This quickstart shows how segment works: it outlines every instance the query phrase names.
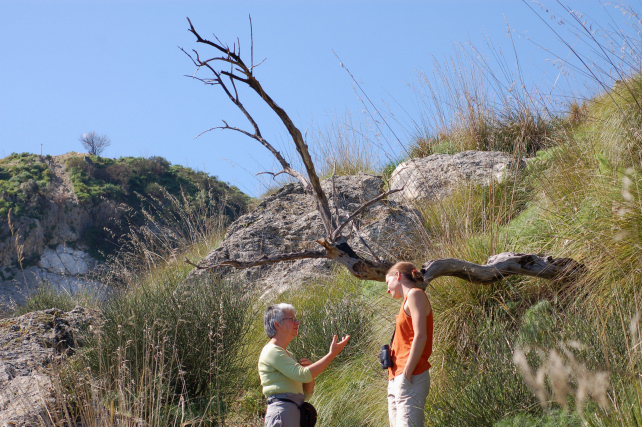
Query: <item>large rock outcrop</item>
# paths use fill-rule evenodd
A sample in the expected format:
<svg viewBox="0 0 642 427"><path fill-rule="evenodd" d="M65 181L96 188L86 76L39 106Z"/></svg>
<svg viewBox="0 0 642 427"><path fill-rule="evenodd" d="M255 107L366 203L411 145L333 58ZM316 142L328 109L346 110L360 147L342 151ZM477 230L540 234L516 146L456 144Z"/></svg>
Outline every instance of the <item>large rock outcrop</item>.
<svg viewBox="0 0 642 427"><path fill-rule="evenodd" d="M51 425L47 412L47 407L52 401L52 380L47 371L56 360L71 353L86 340L91 326L98 317L96 312L78 307L66 313L54 308L48 310L29 313L19 317L0 320L0 426L30 426Z"/></svg>
<svg viewBox="0 0 642 427"><path fill-rule="evenodd" d="M504 179L514 177L518 170L526 165L525 161L505 152L489 151L466 151L454 155L442 154L434 154L425 158L411 159L399 164L391 176L390 183L391 188L405 188L402 192L391 195L391 199L400 202L412 202L430 200L438 200L445 197L459 186L472 184L487 185L494 181L500 182Z"/></svg>
<svg viewBox="0 0 642 427"><path fill-rule="evenodd" d="M433 200L445 197L458 186L474 184L484 185L514 176L517 170L525 165L524 161L502 152L480 152L471 151L452 155L435 155L402 163L395 169L388 188L404 187L404 191L391 195L390 199L376 203L365 210L358 221L359 233L349 230L348 242L359 255L372 258L371 248L379 258L391 261L413 257L431 244L430 237L424 229L419 213L411 207L413 203L429 198ZM304 193L300 184L287 184L262 202L254 211L241 217L231 225L220 247L209 254L200 264L213 265L225 260L251 261L263 256L308 250L317 250L321 248L314 240L326 235L312 196ZM215 269L219 274L232 276L244 283L255 283L266 291L280 291L291 285L296 285L327 276L336 264L326 259L306 259L270 264L238 271L228 267ZM332 182L329 178L322 182L333 212L337 209L339 217L343 220L364 202L384 192L384 182L379 176L359 174L354 176L336 177L334 186L337 196L336 207ZM206 270L193 270L191 278L206 274ZM360 237L369 245L368 249Z"/></svg>
<svg viewBox="0 0 642 427"><path fill-rule="evenodd" d="M300 184L287 184L268 197L252 212L241 217L230 226L220 247L209 254L200 264L215 264L221 261L231 259L247 261L266 255L321 249L315 240L326 235L312 195L304 193ZM345 233L352 248L363 257L373 258L370 249L379 257L390 260L402 257L405 251L414 244L412 237L420 222L416 211L393 202L383 201L375 204L366 209L357 221L359 232L347 228ZM299 285L307 281L326 277L337 264L327 259L304 259L249 268L244 270L218 269L219 273L232 275L246 283L257 283L266 291L280 291L291 285ZM335 177L336 201L331 178L324 180L321 185L328 196L332 212L336 210L343 221L362 204L382 193L384 184L380 177L366 174ZM195 270L191 276L207 274L205 270ZM369 249L362 243L360 236L368 243Z"/></svg>

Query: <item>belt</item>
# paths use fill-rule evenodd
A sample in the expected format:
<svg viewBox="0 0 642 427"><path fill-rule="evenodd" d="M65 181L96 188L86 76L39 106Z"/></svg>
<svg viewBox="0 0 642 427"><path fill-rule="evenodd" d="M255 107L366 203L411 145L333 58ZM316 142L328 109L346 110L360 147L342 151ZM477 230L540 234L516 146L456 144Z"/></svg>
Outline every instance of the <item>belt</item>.
<svg viewBox="0 0 642 427"><path fill-rule="evenodd" d="M291 403L299 407L299 403L298 405L295 401L285 398L270 397L267 399L267 403L268 405L274 403L278 401Z"/></svg>

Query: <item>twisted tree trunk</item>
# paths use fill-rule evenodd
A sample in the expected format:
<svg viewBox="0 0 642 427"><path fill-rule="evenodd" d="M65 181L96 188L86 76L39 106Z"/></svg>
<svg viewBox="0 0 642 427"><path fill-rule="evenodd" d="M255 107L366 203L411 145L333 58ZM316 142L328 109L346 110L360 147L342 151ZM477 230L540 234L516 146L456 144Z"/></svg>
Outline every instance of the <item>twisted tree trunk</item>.
<svg viewBox="0 0 642 427"><path fill-rule="evenodd" d="M374 260L369 260L359 256L350 246L342 232L370 205L401 189L393 189L365 203L357 209L342 223L329 207L328 199L322 188L304 137L289 116L266 92L254 74L253 56L248 66L240 56L240 42L231 49L217 38L213 41L202 38L188 18L190 32L194 34L197 42L214 49L215 56L203 60L197 50L191 54L183 50L198 68L190 77L209 85L220 86L229 99L245 116L251 127L251 131L232 126L223 120L224 125L207 130L223 129L236 131L256 140L270 151L280 163L282 170L273 176L283 173L291 175L301 183L305 191L313 196L325 230L325 236L320 236L316 241L323 249L316 251L306 251L259 257L248 261L228 260L220 261L215 264L187 262L200 269L213 269L224 266L243 268L300 259L327 258L345 266L354 276L366 280L385 281L385 274L393 264L372 253ZM549 256L508 252L491 256L484 266L457 259L439 259L426 262L421 270L427 282L443 276L454 276L470 282L484 284L492 283L512 275L526 275L552 280L572 280L584 271L584 267L572 259L564 258L555 259ZM235 86L240 83L252 89L275 114L287 129L305 168L306 174L296 171L262 134L258 125L242 102ZM196 77L201 69L209 70L211 77Z"/></svg>

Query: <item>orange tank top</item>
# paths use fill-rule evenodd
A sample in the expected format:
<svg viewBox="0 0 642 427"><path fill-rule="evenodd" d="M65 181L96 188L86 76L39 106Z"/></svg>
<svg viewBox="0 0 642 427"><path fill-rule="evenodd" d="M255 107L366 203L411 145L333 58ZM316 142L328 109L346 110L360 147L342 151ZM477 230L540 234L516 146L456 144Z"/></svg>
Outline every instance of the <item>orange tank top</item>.
<svg viewBox="0 0 642 427"><path fill-rule="evenodd" d="M400 310L396 318L395 332L391 348L391 352L392 366L389 370L389 379L392 379L402 373L408 358L414 336L414 332L412 324L412 318L405 312L404 308L407 298L405 297L401 306ZM432 309L426 318L427 341L418 363L413 371L412 375L418 375L428 370L431 366L428 359L432 352L433 336L433 312Z"/></svg>

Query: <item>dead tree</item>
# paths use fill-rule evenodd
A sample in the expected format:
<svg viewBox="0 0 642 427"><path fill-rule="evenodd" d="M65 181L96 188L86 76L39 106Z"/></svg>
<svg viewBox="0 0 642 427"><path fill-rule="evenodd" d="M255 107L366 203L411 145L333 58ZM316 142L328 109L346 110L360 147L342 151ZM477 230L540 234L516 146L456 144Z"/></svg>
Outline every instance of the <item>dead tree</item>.
<svg viewBox="0 0 642 427"><path fill-rule="evenodd" d="M79 140L83 146L88 152L91 155L95 155L100 156L105 149L107 147L111 145L111 139L106 135L99 135L94 131L92 131L87 133L83 133L79 138Z"/></svg>
<svg viewBox="0 0 642 427"><path fill-rule="evenodd" d="M305 192L313 196L325 230L325 236L320 236L316 241L322 249L314 251L306 251L267 256L247 261L227 260L210 265L191 264L200 269L212 269L224 266L231 266L240 269L298 259L326 258L342 264L357 278L368 280L385 281L385 275L392 263L385 260L370 260L357 255L342 232L368 207L403 188L390 190L363 204L342 222L331 211L327 196L323 190L304 137L289 116L264 89L254 74L253 41L250 46L251 55L249 64L242 58L240 40L231 48L223 43L215 36L213 41L201 37L188 18L190 32L195 36L198 43L213 49L214 56L204 56L196 50L189 52L183 50L196 66L196 70L191 77L208 85L219 86L229 99L243 114L249 122L250 130L230 125L223 119L223 125L209 129L202 133L218 129L235 131L257 141L270 151L281 165L282 170L272 175L289 174L301 183ZM573 278L582 267L571 259L555 259L545 256L507 252L492 256L484 266L457 259L440 259L426 262L421 270L427 281L443 276L455 276L474 283L491 283L512 275L526 275L558 280ZM305 168L305 174L295 170L263 135L259 126L240 99L237 85L243 85L254 91L278 117L285 126ZM206 77L199 76L203 70L210 74Z"/></svg>

